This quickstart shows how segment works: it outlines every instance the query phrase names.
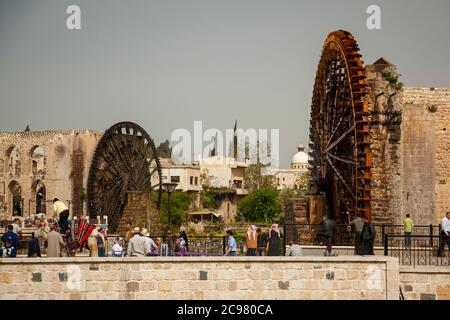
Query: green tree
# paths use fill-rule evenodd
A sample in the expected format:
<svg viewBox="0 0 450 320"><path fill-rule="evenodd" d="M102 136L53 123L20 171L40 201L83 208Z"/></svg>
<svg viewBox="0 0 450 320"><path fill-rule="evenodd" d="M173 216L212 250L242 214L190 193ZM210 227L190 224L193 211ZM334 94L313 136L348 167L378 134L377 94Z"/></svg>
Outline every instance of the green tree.
<svg viewBox="0 0 450 320"><path fill-rule="evenodd" d="M158 147L157 148L156 147L158 156L162 158L171 158L171 151L170 144L169 140L165 140L164 142L160 143Z"/></svg>
<svg viewBox="0 0 450 320"><path fill-rule="evenodd" d="M245 185L249 192L252 192L260 188L272 187L275 181L275 177L272 175L264 174L263 169L269 165L264 165L260 163L255 164L251 164L246 168L244 177L245 181Z"/></svg>
<svg viewBox="0 0 450 320"><path fill-rule="evenodd" d="M193 199L188 193L177 191L171 194L171 221L172 225L178 226L186 221L188 211ZM163 192L161 203L161 208L160 210L162 223L167 224L168 222L168 194Z"/></svg>
<svg viewBox="0 0 450 320"><path fill-rule="evenodd" d="M200 197L202 204L203 208L213 209L217 209L216 197L216 193L214 193L211 189L207 188L204 188L200 193Z"/></svg>
<svg viewBox="0 0 450 320"><path fill-rule="evenodd" d="M248 221L257 222L271 222L279 219L282 211L279 195L279 191L273 187L263 187L256 190L250 193L242 199L238 207L239 211L238 218L243 217Z"/></svg>

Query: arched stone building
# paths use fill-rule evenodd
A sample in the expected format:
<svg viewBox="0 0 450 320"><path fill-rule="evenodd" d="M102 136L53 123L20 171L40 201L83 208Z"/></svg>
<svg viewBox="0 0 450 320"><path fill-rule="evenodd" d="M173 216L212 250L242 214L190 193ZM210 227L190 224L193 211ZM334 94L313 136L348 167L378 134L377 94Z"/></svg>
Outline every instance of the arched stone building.
<svg viewBox="0 0 450 320"><path fill-rule="evenodd" d="M0 133L0 215L2 219L14 216L20 216L27 217L31 214L40 213L48 213L53 214L51 207L51 200L56 197L67 202L71 206L71 211L80 213L84 210L81 199L86 185L91 159L101 133L87 130L69 130L65 131L50 131L32 132Z"/></svg>

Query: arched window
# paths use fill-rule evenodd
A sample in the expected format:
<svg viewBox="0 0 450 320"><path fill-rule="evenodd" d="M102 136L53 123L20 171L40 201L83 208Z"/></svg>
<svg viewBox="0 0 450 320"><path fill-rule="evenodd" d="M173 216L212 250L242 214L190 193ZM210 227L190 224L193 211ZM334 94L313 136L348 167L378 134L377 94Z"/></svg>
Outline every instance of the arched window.
<svg viewBox="0 0 450 320"><path fill-rule="evenodd" d="M23 204L22 191L21 187L17 181L11 181L8 187L9 191L9 198L10 198L9 202L12 216L22 216L23 214Z"/></svg>
<svg viewBox="0 0 450 320"><path fill-rule="evenodd" d="M6 155L8 163L7 165L7 169L6 171L12 175L18 176L20 173L21 165L20 167L21 162L21 159L19 149L15 146L11 146L7 151Z"/></svg>
<svg viewBox="0 0 450 320"><path fill-rule="evenodd" d="M44 174L45 166L45 159L44 150L42 146L40 146L36 145L31 148L30 153L31 160L32 170L33 175L42 175Z"/></svg>

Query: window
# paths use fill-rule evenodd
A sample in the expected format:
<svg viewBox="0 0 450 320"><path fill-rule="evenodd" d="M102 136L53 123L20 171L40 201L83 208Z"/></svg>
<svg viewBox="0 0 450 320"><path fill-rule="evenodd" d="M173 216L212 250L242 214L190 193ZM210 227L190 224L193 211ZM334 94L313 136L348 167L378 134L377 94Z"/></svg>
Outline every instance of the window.
<svg viewBox="0 0 450 320"><path fill-rule="evenodd" d="M191 176L190 177L190 185L193 185L193 178L195 177Z"/></svg>
<svg viewBox="0 0 450 320"><path fill-rule="evenodd" d="M179 183L180 181L180 176L171 176L171 182L174 183Z"/></svg>
<svg viewBox="0 0 450 320"><path fill-rule="evenodd" d="M195 177L195 185L198 185L198 177Z"/></svg>

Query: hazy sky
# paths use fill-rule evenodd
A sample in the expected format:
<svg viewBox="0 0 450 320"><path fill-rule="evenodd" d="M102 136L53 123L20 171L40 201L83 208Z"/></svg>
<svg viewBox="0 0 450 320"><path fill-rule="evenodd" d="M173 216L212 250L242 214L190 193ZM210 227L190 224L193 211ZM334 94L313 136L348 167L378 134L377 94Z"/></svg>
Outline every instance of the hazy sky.
<svg viewBox="0 0 450 320"><path fill-rule="evenodd" d="M158 143L169 137L175 128L186 128L193 131L193 120L202 120L204 128L233 128L235 118L241 128L280 128L280 144L281 164L287 166L298 143L307 144L311 95L317 65L323 43L328 33L339 28L352 32L359 42L364 61L370 64L382 55L397 65L406 86L450 87L450 0L347 1L253 0L116 0L50 0L46 1L0 0L0 131L24 130L28 123L32 130L86 128L103 130L118 121L129 120L141 124ZM366 26L366 9L371 3L381 6L382 29L370 31ZM66 7L72 4L81 6L81 30L67 30L66 25Z"/></svg>

